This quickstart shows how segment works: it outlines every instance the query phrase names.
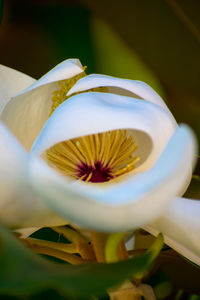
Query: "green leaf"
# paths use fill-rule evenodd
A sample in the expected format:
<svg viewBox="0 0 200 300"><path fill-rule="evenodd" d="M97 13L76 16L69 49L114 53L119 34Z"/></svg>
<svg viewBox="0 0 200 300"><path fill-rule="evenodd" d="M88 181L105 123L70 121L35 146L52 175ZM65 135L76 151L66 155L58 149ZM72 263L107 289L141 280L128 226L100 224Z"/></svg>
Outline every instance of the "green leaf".
<svg viewBox="0 0 200 300"><path fill-rule="evenodd" d="M161 250L163 243L162 235L159 235L155 242L146 253L128 260L110 264L100 264L94 263L76 266L66 265L49 261L33 253L22 245L7 229L0 225L0 293L6 295L25 296L48 289L50 288L70 297L88 297L94 295L104 295L107 289L111 287L119 284L126 279L131 277L148 269Z"/></svg>

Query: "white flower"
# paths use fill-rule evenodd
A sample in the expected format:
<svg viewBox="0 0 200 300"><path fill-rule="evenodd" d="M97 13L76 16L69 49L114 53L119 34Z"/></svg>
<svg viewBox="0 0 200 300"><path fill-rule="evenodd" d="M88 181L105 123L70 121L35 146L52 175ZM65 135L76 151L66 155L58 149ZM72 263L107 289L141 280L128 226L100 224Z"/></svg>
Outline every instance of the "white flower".
<svg viewBox="0 0 200 300"><path fill-rule="evenodd" d="M166 243L196 263L200 265L200 245L198 241L200 230L200 202L181 197L189 184L195 159L196 147L195 139L190 129L185 125L178 126L169 110L159 95L146 84L138 81L121 79L102 75L91 75L81 78L84 70L79 61L74 58L61 63L37 81L21 73L3 66L0 69L0 101L1 113L0 136L0 218L3 223L15 228L61 225L70 222L88 229L111 232L129 230L141 227L156 235L160 230L164 235ZM60 92L54 92L59 89L58 81L62 81ZM68 99L61 104L63 97ZM64 95L67 88L68 94Z"/></svg>

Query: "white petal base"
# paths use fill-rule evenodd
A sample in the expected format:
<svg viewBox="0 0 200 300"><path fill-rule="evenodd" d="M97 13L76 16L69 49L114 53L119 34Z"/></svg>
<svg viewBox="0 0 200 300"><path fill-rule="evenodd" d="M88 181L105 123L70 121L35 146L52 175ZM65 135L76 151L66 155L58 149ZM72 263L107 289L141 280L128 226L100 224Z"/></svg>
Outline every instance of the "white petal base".
<svg viewBox="0 0 200 300"><path fill-rule="evenodd" d="M18 71L2 65L0 65L0 114L7 103L8 103L11 97L23 90L35 82L35 79Z"/></svg>

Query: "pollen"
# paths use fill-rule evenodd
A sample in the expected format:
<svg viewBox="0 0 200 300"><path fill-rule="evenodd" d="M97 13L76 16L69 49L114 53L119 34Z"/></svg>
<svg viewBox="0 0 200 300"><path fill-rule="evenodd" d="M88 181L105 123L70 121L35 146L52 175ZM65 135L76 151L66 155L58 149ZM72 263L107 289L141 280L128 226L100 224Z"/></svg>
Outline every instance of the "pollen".
<svg viewBox="0 0 200 300"><path fill-rule="evenodd" d="M134 152L137 150L138 146L132 135L128 134L128 130L115 130L107 132L85 136L61 142L51 147L44 153L45 159L51 166L57 169L62 175L70 177L77 180L82 180L88 182L106 182L129 172L135 168L135 164L140 160L139 156L134 156Z"/></svg>

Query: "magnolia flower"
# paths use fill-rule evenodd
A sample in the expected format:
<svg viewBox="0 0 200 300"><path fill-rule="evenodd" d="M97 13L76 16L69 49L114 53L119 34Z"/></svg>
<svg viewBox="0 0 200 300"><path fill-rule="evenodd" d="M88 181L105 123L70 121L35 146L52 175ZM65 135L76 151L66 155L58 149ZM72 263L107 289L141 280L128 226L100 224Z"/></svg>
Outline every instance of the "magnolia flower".
<svg viewBox="0 0 200 300"><path fill-rule="evenodd" d="M13 228L21 228L62 225L70 222L86 229L109 232L120 232L142 227L154 234L162 231L166 243L196 263L200 265L200 245L198 241L200 230L200 202L181 197L189 184L195 159L196 143L192 131L185 125L178 126L164 102L152 88L142 82L95 74L86 76L79 60L73 59L64 61L38 80L1 65L0 78L0 104L1 112L0 135L0 221Z"/></svg>

